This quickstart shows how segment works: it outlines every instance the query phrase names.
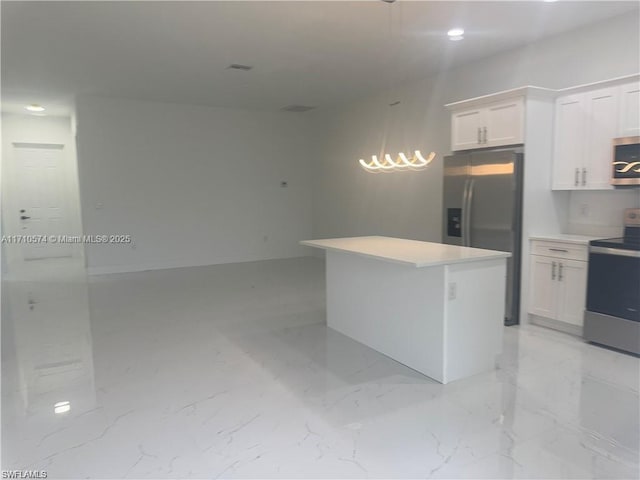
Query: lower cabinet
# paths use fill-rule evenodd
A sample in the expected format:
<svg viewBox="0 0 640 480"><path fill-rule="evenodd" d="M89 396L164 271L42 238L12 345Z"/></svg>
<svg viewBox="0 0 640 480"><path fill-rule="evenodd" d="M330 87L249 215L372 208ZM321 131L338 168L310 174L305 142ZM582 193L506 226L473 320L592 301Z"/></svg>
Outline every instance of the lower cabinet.
<svg viewBox="0 0 640 480"><path fill-rule="evenodd" d="M547 242L533 241L530 259L529 313L538 316L582 327L586 300L588 253L587 246L565 245L559 242Z"/></svg>

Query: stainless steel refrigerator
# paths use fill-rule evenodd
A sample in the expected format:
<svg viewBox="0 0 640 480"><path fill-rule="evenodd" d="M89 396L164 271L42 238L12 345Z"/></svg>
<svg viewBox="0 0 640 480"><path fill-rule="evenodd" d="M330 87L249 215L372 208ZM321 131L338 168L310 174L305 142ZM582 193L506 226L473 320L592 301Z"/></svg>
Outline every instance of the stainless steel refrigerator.
<svg viewBox="0 0 640 480"><path fill-rule="evenodd" d="M507 287L505 303L505 325L519 324L520 267L521 259L521 231L523 156L521 149L503 149L488 151L466 153L449 156L444 158L443 215L443 243L464 246L511 252L512 256L507 260Z"/></svg>

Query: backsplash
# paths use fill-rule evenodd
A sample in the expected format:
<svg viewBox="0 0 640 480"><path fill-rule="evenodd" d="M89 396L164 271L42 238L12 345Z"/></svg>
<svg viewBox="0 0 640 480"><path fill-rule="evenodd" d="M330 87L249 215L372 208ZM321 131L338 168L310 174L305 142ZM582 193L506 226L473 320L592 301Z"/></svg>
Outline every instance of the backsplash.
<svg viewBox="0 0 640 480"><path fill-rule="evenodd" d="M623 228L623 212L625 208L640 208L640 188L632 189L619 189L607 191L570 191L569 210L567 233L571 234L588 235L607 237L614 237L621 236Z"/></svg>

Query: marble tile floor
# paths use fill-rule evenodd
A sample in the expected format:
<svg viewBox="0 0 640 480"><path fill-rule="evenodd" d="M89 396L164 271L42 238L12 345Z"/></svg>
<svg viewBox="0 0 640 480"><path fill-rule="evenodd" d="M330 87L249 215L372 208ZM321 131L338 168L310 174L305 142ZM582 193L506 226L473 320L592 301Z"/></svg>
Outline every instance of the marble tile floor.
<svg viewBox="0 0 640 480"><path fill-rule="evenodd" d="M503 353L497 370L443 386L324 326L324 262L316 257L92 277L87 285L81 275L44 275L40 280L13 278L4 285L2 333L2 469L46 470L49 478L504 478L595 478L638 479L639 475L639 358L582 343L580 339L535 326L506 327Z"/></svg>

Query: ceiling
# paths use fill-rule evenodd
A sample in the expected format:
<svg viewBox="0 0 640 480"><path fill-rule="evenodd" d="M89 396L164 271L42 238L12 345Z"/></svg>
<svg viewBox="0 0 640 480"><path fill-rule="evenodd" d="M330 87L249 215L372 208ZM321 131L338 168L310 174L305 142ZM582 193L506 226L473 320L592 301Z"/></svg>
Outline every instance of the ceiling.
<svg viewBox="0 0 640 480"><path fill-rule="evenodd" d="M91 2L23 2L1 1L2 111L24 112L24 104L39 103L47 107L49 114L69 114L75 94L90 94L180 103L273 110L292 104L325 107L347 102L388 87L389 83L413 78L523 45L533 41L626 13L638 14L638 2L596 1L546 2L412 1L400 0L393 5L378 1L327 1ZM464 41L448 41L446 30L459 26L466 29ZM249 72L226 69L232 62L254 66Z"/></svg>

